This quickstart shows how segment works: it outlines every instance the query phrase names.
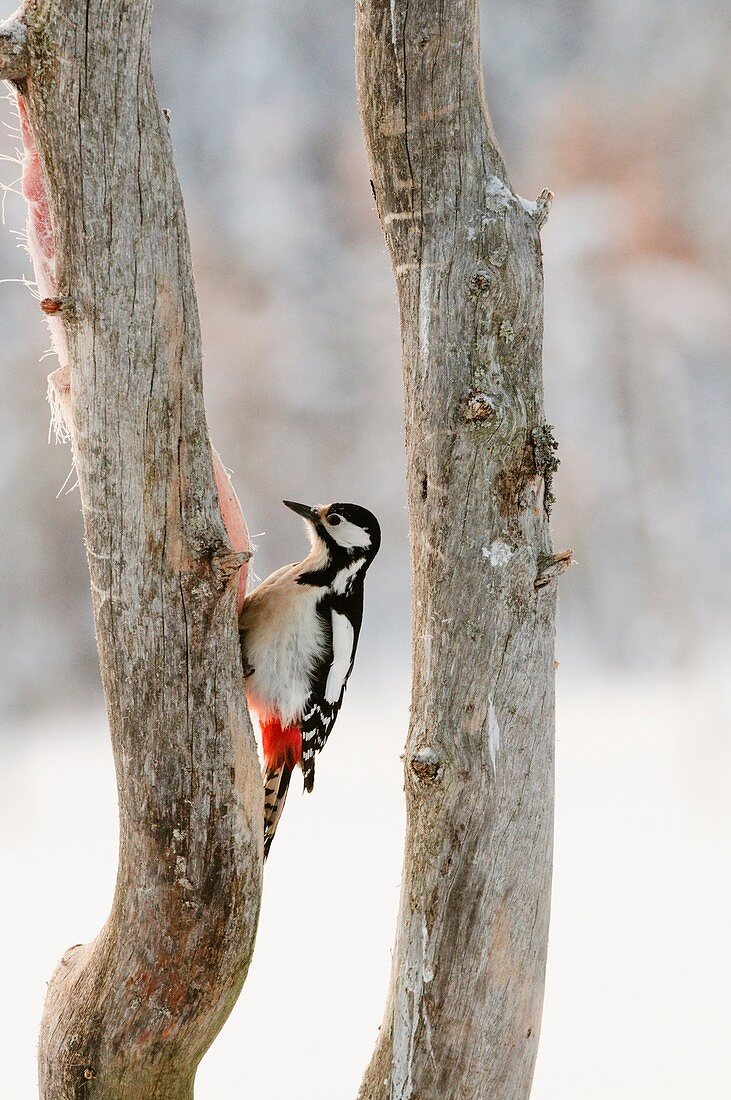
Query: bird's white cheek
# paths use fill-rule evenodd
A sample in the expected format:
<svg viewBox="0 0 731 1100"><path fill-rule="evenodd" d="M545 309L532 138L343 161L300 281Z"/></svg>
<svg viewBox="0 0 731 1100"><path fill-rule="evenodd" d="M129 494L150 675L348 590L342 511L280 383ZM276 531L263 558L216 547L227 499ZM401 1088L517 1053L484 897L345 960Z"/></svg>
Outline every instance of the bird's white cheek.
<svg viewBox="0 0 731 1100"><path fill-rule="evenodd" d="M346 549L365 549L370 546L371 542L370 535L364 530L354 524L345 521L336 528L330 528L330 534L340 546Z"/></svg>

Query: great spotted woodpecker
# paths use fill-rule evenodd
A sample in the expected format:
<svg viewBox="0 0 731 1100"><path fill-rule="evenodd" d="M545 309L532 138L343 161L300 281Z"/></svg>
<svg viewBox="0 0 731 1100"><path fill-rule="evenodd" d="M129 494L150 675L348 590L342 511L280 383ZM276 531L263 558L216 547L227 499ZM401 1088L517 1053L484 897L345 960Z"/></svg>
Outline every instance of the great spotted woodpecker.
<svg viewBox="0 0 731 1100"><path fill-rule="evenodd" d="M264 853L267 857L286 798L292 772L298 764L302 767L305 791L313 791L316 754L324 747L340 708L353 664L362 620L364 576L379 549L381 538L379 523L371 512L354 504L337 503L317 508L284 500L286 506L305 519L312 547L304 561L278 569L246 597L239 619L240 636L247 701L258 716L262 735L265 795Z"/></svg>

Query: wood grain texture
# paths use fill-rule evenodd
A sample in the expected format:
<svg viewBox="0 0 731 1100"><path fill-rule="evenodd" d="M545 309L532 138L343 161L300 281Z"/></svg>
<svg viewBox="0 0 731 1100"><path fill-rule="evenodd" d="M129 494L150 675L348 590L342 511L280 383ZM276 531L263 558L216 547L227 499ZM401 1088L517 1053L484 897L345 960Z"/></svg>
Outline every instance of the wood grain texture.
<svg viewBox="0 0 731 1100"><path fill-rule="evenodd" d="M32 0L22 8L29 64L17 82L39 150L50 200L55 242L57 295L69 353L72 436L81 494L97 638L119 789L120 839L118 880L110 917L93 943L70 949L50 982L39 1046L40 1093L44 1100L191 1100L196 1065L224 1022L243 983L253 948L261 889L263 797L256 751L244 698L236 623L237 580L243 556L232 554L219 507L202 396L200 331L182 199L173 166L167 124L156 98L149 64L151 0ZM94 874L93 868L68 867L69 890L78 875Z"/></svg>
<svg viewBox="0 0 731 1100"><path fill-rule="evenodd" d="M0 22L0 78L9 81L16 81L21 80L27 75L29 62L27 43L27 37L24 23L17 16Z"/></svg>
<svg viewBox="0 0 731 1100"><path fill-rule="evenodd" d="M555 584L536 585L541 563L550 557L546 486L556 464L552 436L544 420L542 374L542 270L539 232L551 195L527 204L515 196L491 126L482 88L477 0L356 0L356 47L359 102L377 206L397 282L401 320L413 588L413 696L404 767L408 821L400 910L389 993L379 1040L359 1094L363 1100L525 1100L530 1092L541 1019L550 904L553 791Z"/></svg>

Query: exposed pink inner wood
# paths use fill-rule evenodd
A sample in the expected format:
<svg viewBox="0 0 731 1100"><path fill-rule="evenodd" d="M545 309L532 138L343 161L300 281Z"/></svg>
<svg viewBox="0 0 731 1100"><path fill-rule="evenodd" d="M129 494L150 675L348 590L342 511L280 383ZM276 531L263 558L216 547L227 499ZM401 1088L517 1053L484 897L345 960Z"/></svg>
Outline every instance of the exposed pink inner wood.
<svg viewBox="0 0 731 1100"><path fill-rule="evenodd" d="M53 225L39 154L22 96L18 96L18 108L24 152L22 167L22 190L28 206L27 230L28 246L40 298L55 298L58 293ZM61 316L46 314L54 349L61 366L49 375L48 380L56 414L62 416L68 436L72 436L71 407L71 382L66 339ZM251 548L248 530L239 501L219 454L212 448L213 465L223 521L233 550L237 552L249 552ZM238 581L237 607L240 614L246 593L248 578L248 567L245 563L240 570Z"/></svg>
<svg viewBox="0 0 731 1100"><path fill-rule="evenodd" d="M228 474L217 451L212 447L214 469L222 517L233 550L237 552L249 552L251 548L249 534L241 506ZM238 580L237 609L240 615L247 589L248 575L248 564L246 563L240 568Z"/></svg>

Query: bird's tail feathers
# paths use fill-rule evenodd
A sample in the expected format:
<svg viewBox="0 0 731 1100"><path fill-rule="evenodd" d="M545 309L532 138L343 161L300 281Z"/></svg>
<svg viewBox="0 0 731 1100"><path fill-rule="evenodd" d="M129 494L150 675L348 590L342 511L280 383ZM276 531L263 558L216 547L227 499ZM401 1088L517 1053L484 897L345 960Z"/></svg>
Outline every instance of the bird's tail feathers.
<svg viewBox="0 0 731 1100"><path fill-rule="evenodd" d="M311 793L314 787L315 769L314 750L305 748L303 752L301 764L303 773L304 789L307 793Z"/></svg>
<svg viewBox="0 0 731 1100"><path fill-rule="evenodd" d="M292 768L285 762L276 767L266 768L264 774L264 860L268 857L269 852L285 803L292 773Z"/></svg>

